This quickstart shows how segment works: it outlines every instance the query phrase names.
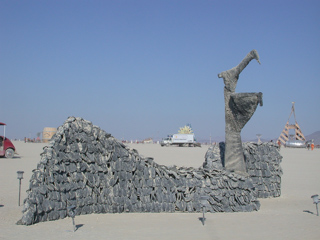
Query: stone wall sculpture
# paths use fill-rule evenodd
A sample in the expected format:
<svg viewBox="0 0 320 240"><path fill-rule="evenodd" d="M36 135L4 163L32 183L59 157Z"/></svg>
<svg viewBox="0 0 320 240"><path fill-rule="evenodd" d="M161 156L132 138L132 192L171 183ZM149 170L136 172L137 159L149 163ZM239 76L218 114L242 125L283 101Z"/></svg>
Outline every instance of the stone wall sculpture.
<svg viewBox="0 0 320 240"><path fill-rule="evenodd" d="M208 149L203 166L198 168L190 168L173 166L169 167L157 164L151 157L146 158L142 156L134 149L129 148L104 131L90 122L81 118L69 117L52 138L50 145L45 147L40 162L34 170L31 178L27 197L24 201L22 218L16 224L30 225L39 222L66 218L68 206L76 206L76 215L95 213L148 212L201 212L200 197L204 196L208 198L206 210L212 212L227 212L250 211L259 210L260 204L256 197L278 197L281 193L281 180L282 170L280 166L282 158L276 145L272 143L246 143L242 144L240 134L241 130L254 113L258 104L262 105L262 93L234 93L239 75L252 59L256 59L260 64L258 53L253 49L239 65L218 75L224 82L225 111L226 127L226 143L220 143Z"/></svg>
<svg viewBox="0 0 320 240"><path fill-rule="evenodd" d="M256 50L252 50L237 66L229 70L219 73L218 77L223 79L225 85L224 89L225 109L225 156L224 160L226 169L233 172L247 176L240 133L242 129L250 119L254 113L258 104L262 105L262 93L235 93L235 90L239 76L243 69L248 65L251 60L256 59L260 63L258 54Z"/></svg>
<svg viewBox="0 0 320 240"><path fill-rule="evenodd" d="M157 164L152 158L144 158L134 149L130 149L100 128L81 118L70 117L58 128L49 145L45 147L41 156L41 160L34 171L31 178L27 197L24 201L22 217L17 224L31 225L38 222L62 219L67 216L67 207L72 205L76 206L76 214L136 212L201 212L200 196L208 196L207 210L211 212L227 212L250 211L259 210L260 204L256 197L257 193L251 178L242 176L224 169L221 163L220 149L218 145L209 149L206 155L203 167L196 168L176 167L169 167ZM271 151L277 151L274 147Z"/></svg>
<svg viewBox="0 0 320 240"><path fill-rule="evenodd" d="M280 155L278 146L275 143L271 142L256 143L252 142L246 142L242 144L244 152L244 157L246 168L248 175L252 180L258 198L280 197L281 193L281 177L283 173L281 166L282 156ZM219 147L221 155L220 154L221 162L224 157L222 153L224 153L225 149L225 143L220 141Z"/></svg>
<svg viewBox="0 0 320 240"><path fill-rule="evenodd" d="M282 161L282 157L278 151L278 147L275 143L269 142L262 143L258 144L258 143L247 142L243 143L244 157L246 165L246 169L250 178L251 178L257 194L256 196L259 198L280 197L281 193L281 177L283 173L282 169L280 165Z"/></svg>

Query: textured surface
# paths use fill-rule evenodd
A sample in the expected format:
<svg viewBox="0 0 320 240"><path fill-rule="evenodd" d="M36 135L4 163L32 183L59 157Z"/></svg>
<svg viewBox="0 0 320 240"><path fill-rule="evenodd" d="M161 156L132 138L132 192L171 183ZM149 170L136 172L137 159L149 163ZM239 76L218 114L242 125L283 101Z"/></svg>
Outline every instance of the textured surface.
<svg viewBox="0 0 320 240"><path fill-rule="evenodd" d="M229 170L247 176L240 133L242 129L250 119L254 113L258 104L262 105L262 93L235 93L237 82L240 74L249 63L251 60L256 59L260 64L258 54L256 50L252 50L241 62L240 64L233 68L218 74L218 77L223 79L225 85L224 89L225 109L225 141L226 145L225 154L225 167Z"/></svg>
<svg viewBox="0 0 320 240"><path fill-rule="evenodd" d="M269 142L259 144L255 143L243 143L245 162L247 171L249 175L252 180L254 186L257 193L257 198L279 197L281 194L281 179L283 172L281 167L282 157L279 152L278 148L275 144L270 142Z"/></svg>
<svg viewBox="0 0 320 240"><path fill-rule="evenodd" d="M214 212L251 211L259 209L260 204L256 198L256 193L251 179L225 170L220 163L219 146L207 152L204 168L186 168L168 167L155 163L152 158L142 158L135 149L130 149L90 122L79 118L70 117L58 130L51 142L51 146L44 148L41 159L30 180L30 186L28 192L28 196L24 201L23 214L22 219L17 223L29 225L37 222L61 219L67 216L67 206L76 205L76 214L135 212L201 212L201 207L199 199L203 195L208 196L207 211Z"/></svg>

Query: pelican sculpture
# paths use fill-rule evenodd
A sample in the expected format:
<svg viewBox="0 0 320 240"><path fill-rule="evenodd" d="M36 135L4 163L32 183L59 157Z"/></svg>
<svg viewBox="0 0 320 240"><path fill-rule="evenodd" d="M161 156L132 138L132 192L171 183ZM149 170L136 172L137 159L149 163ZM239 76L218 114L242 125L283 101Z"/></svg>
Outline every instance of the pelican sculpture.
<svg viewBox="0 0 320 240"><path fill-rule="evenodd" d="M252 50L237 66L229 70L222 72L218 75L219 78L223 78L224 83L225 115L225 157L224 162L225 168L231 171L242 175L247 176L246 168L245 164L241 138L241 130L250 119L256 110L258 104L263 105L262 97L262 93L235 93L235 90L238 80L240 74L247 65L255 58L260 65L258 52L256 50Z"/></svg>

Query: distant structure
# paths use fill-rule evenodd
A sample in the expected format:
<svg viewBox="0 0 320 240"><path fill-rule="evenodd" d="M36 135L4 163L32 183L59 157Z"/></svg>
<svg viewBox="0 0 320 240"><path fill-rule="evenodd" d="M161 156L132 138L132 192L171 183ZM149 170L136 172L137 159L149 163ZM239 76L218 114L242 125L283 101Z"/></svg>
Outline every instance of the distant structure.
<svg viewBox="0 0 320 240"><path fill-rule="evenodd" d="M47 127L46 126L43 130L42 136L42 140L44 143L48 143L56 132L57 132L57 128Z"/></svg>
<svg viewBox="0 0 320 240"><path fill-rule="evenodd" d="M291 112L289 116L288 120L283 130L278 139L282 144L284 144L288 141L290 136L289 134L289 130L292 129L295 131L294 138L294 140L297 140L306 141L306 140L296 120L295 110L294 103L296 102L292 102L292 107ZM289 124L290 117L291 117L293 113L295 122L294 124Z"/></svg>
<svg viewBox="0 0 320 240"><path fill-rule="evenodd" d="M257 143L260 144L262 143L261 138L262 134L256 134L258 140Z"/></svg>
<svg viewBox="0 0 320 240"><path fill-rule="evenodd" d="M193 131L190 124L189 124L185 125L185 126L180 128L178 132L180 134L193 134Z"/></svg>
<svg viewBox="0 0 320 240"><path fill-rule="evenodd" d="M151 138L146 138L148 139L144 139L142 142L142 143L149 144L153 143L153 139Z"/></svg>

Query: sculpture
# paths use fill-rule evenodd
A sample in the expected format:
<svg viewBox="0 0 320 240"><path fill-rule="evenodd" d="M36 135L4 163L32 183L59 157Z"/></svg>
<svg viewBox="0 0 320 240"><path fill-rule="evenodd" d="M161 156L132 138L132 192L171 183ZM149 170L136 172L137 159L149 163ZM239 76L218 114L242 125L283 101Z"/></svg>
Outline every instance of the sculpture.
<svg viewBox="0 0 320 240"><path fill-rule="evenodd" d="M32 172L27 197L24 201L23 216L16 224L30 225L39 222L62 219L70 215L69 209L77 215L96 213L147 212L201 212L200 196L208 197L207 211L214 212L226 212L253 211L259 209L260 204L256 197L257 193L252 180L236 174L231 174L219 166L219 149L210 149L206 156L206 163L205 168L190 168L173 166L169 167L157 164L153 158L146 158L139 154L137 150L129 148L106 132L88 121L81 118L69 117L52 138L49 146L44 147L40 162ZM254 157L247 157L254 160Z"/></svg>
<svg viewBox="0 0 320 240"><path fill-rule="evenodd" d="M242 175L247 176L240 133L242 129L252 116L256 109L258 104L263 105L261 92L257 93L235 93L235 90L239 76L243 69L248 65L251 60L256 59L260 65L258 52L256 50L252 50L237 66L229 70L219 73L218 77L223 79L225 85L224 89L225 109L225 168L231 171Z"/></svg>

